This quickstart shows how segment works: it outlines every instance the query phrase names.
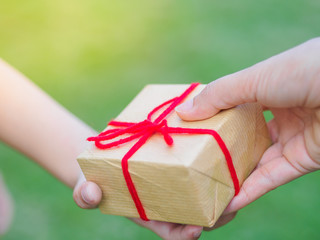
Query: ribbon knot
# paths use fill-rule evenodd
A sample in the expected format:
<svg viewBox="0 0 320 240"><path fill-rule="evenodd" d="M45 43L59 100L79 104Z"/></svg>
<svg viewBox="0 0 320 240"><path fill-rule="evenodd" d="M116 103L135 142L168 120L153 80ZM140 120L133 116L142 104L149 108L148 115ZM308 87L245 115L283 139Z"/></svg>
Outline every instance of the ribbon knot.
<svg viewBox="0 0 320 240"><path fill-rule="evenodd" d="M144 135L148 135L150 137L155 133L159 133L163 135L165 141L170 147L173 143L173 138L169 134L169 130L167 120L163 119L160 123L156 123L151 121L149 119L136 123L112 121L107 125L111 126L124 127L119 129L110 129L105 131L101 133L96 137L90 137L86 140L91 141L95 141L95 145L100 149L106 149L114 147L131 141L135 139ZM133 134L129 137L128 137L105 144L101 143L101 141L112 140L110 139L115 139L120 136L128 134Z"/></svg>
<svg viewBox="0 0 320 240"><path fill-rule="evenodd" d="M153 134L158 133L162 135L167 145L171 146L173 143L173 138L169 135L173 133L178 134L206 134L214 137L225 157L226 161L233 183L235 191L235 195L237 195L240 189L239 182L233 163L230 153L224 142L218 133L211 129L189 128L173 127L169 127L166 118L174 109L178 105L200 84L198 83L192 83L189 87L182 95L173 98L163 103L155 108L148 114L147 119L136 123L132 122L112 121L107 125L115 127L102 132L97 136L88 138L87 141L94 141L97 148L102 149L106 149L118 146L132 141L138 139L136 142L123 157L121 162L123 174L129 191L141 219L148 221L145 211L132 180L128 167L128 161L136 151L140 149ZM168 105L168 107L163 110L155 120L152 120L153 115ZM103 143L108 140L110 142Z"/></svg>
<svg viewBox="0 0 320 240"><path fill-rule="evenodd" d="M167 121L168 120L164 119L159 123L158 124L150 121L151 129L151 133L159 133L163 135L164 139L167 144L167 145L171 146L173 143L173 139L169 134L168 130L169 130L168 126Z"/></svg>

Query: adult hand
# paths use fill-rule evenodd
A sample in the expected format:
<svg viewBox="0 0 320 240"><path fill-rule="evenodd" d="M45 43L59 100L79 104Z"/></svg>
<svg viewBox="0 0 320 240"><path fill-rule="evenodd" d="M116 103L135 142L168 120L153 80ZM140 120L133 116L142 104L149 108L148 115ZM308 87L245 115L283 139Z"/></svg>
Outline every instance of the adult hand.
<svg viewBox="0 0 320 240"><path fill-rule="evenodd" d="M140 219L129 218L134 222L141 226L145 227L149 229L164 239L180 240L189 240L198 239L202 232L202 227L198 226L186 225L178 224L156 221L144 221ZM74 189L73 197L78 206L82 208L89 209L96 208L99 204L101 200L102 196L102 192L98 185L92 182L86 181L82 173L79 179L78 183Z"/></svg>
<svg viewBox="0 0 320 240"><path fill-rule="evenodd" d="M205 119L213 116L221 110L231 108L239 104L255 102L260 103L265 109L269 109L273 114L274 118L267 124L273 144L263 155L257 167L242 185L240 192L231 202L225 211L222 219L247 205L273 189L306 174L320 169L320 42L320 38L316 38L246 69L241 71L221 78L211 83L195 98L178 106L176 110L180 117L185 120L190 121Z"/></svg>

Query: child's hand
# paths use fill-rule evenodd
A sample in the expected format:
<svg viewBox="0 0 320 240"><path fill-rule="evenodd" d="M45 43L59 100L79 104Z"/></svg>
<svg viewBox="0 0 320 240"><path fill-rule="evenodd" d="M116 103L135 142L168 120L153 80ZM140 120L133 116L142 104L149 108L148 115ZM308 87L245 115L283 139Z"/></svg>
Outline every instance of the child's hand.
<svg viewBox="0 0 320 240"><path fill-rule="evenodd" d="M93 208L97 207L101 200L102 194L100 189L94 182L86 182L82 175L79 180L78 176L80 169L75 159L82 152L85 147L85 143L84 139L95 134L93 130L70 113L17 71L0 59L0 140L2 140L42 166L68 186L74 187L74 198L76 203L83 208ZM196 239L201 235L202 227L196 226L187 226L169 223L163 223L154 221L144 222L134 218L135 222L150 229L163 238L170 239ZM8 212L0 216L0 233L4 231L10 221ZM0 201L0 213L4 213L3 206L8 208L8 204L3 205ZM0 179L0 194L4 192ZM0 199L4 201L4 197L2 195ZM2 222L1 217L6 217Z"/></svg>
<svg viewBox="0 0 320 240"><path fill-rule="evenodd" d="M264 153L257 167L244 183L239 194L230 203L224 214L229 214L242 208L273 189L306 174L320 169L320 41L319 37L244 70L224 77L211 83L197 96L193 100L182 104L176 110L181 118L188 121L198 120L211 117L221 110L230 108L243 103L254 102L260 103L265 109L269 109L275 117L267 124L274 144ZM246 129L239 129L240 132Z"/></svg>
<svg viewBox="0 0 320 240"><path fill-rule="evenodd" d="M155 221L148 221L148 222L138 219L131 218L131 220L138 224L151 230L164 239L185 240L189 240L198 239L200 236L202 231L202 227L198 226L185 225L170 223ZM101 200L102 196L102 192L98 185L92 182L86 181L82 173L74 190L73 196L75 201L79 207L87 209L96 208L99 204Z"/></svg>
<svg viewBox="0 0 320 240"><path fill-rule="evenodd" d="M102 198L102 192L98 185L92 182L86 180L82 172L81 173L81 174L73 192L73 196L74 200L79 207L85 209L90 209L97 208Z"/></svg>

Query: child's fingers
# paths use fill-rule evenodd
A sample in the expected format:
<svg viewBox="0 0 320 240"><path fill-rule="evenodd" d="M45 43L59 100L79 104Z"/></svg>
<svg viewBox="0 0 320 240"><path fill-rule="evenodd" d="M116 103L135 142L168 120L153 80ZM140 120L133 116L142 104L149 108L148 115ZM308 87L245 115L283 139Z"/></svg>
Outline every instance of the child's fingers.
<svg viewBox="0 0 320 240"><path fill-rule="evenodd" d="M199 226L187 225L156 221L144 221L140 219L138 219L132 218L131 220L140 225L149 229L155 233L163 239L167 239L169 240L173 239L178 240L195 240L199 238L202 232L203 227Z"/></svg>
<svg viewBox="0 0 320 240"><path fill-rule="evenodd" d="M98 185L92 182L84 182L82 183L77 185L75 189L74 190L73 196L74 200L77 204L79 207L87 209L96 208L99 204L101 200L102 196L102 192Z"/></svg>

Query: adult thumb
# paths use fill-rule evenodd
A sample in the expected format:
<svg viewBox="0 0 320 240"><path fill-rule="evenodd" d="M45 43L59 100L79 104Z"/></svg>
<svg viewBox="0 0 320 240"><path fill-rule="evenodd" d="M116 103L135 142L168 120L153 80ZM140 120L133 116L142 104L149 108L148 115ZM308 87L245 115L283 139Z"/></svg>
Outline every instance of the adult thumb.
<svg viewBox="0 0 320 240"><path fill-rule="evenodd" d="M231 108L237 105L249 102L256 102L257 82L254 78L256 70L256 66L254 66L249 68L221 78L212 82L205 87L200 94L195 97L194 98L183 103L176 108L177 114L184 120L189 121L206 119L211 117L217 113L221 110Z"/></svg>

